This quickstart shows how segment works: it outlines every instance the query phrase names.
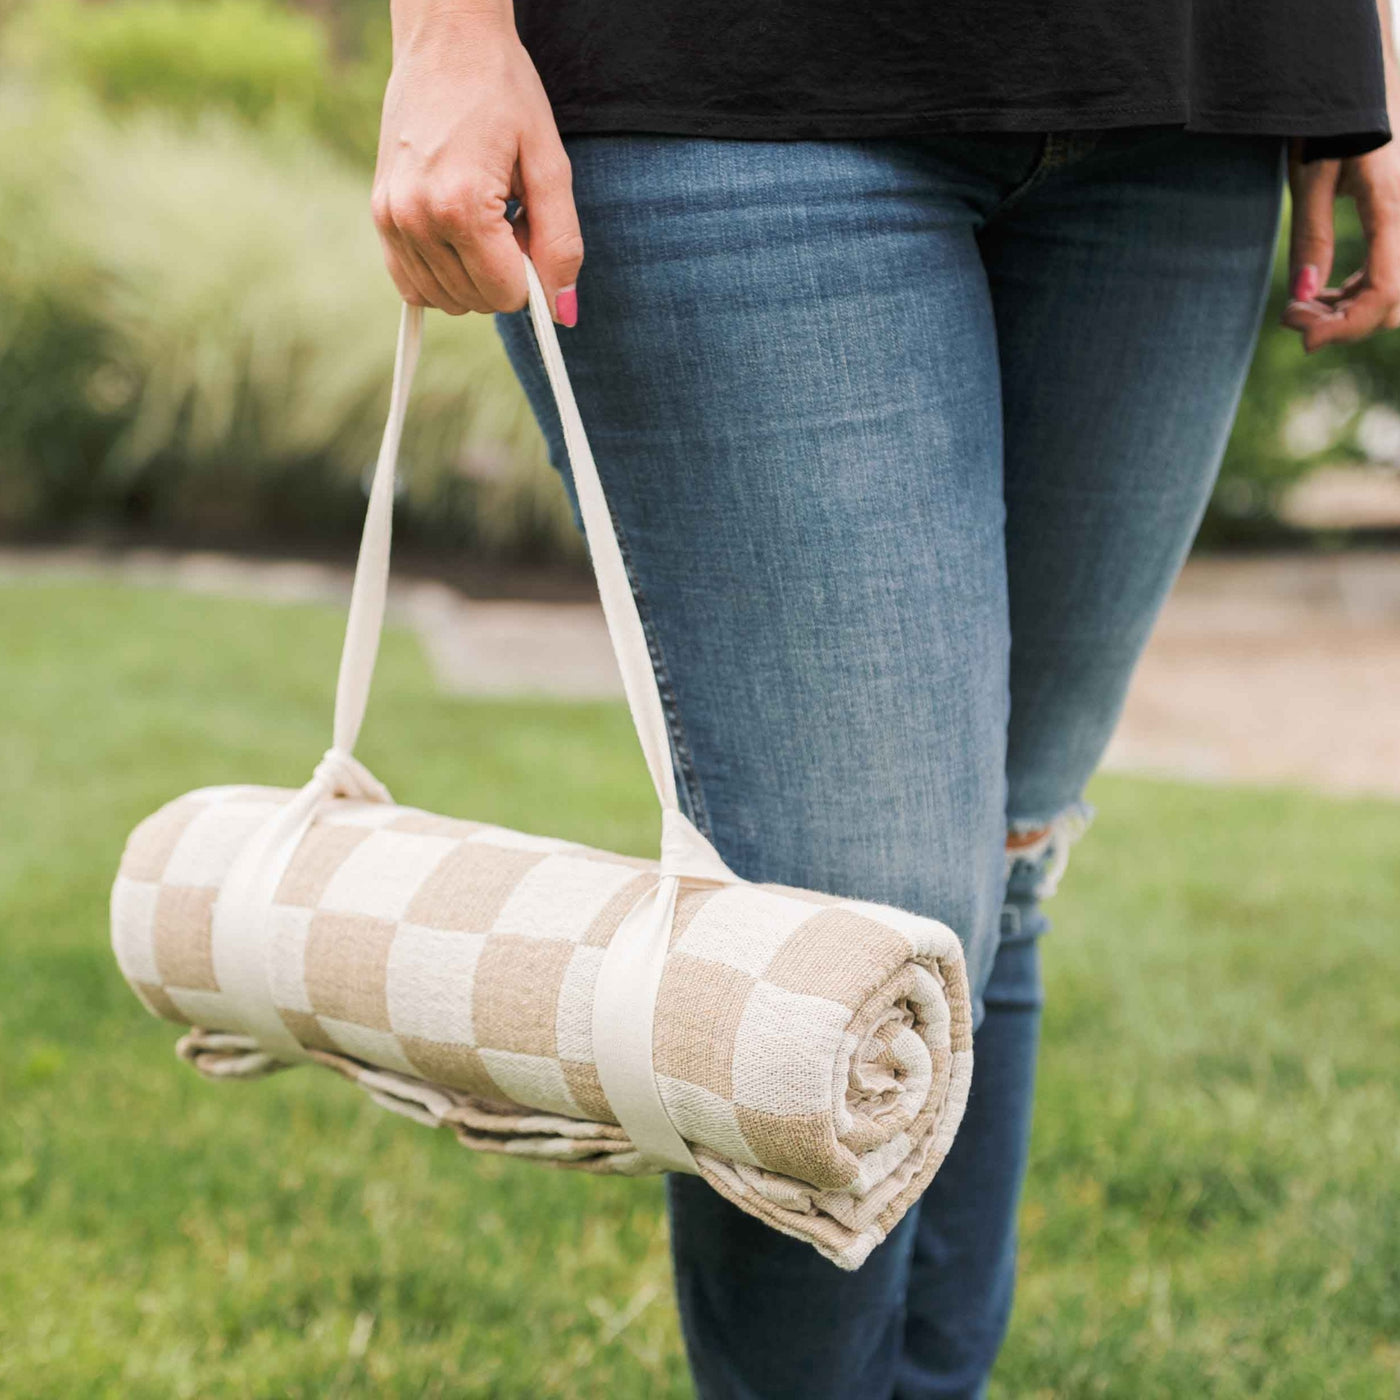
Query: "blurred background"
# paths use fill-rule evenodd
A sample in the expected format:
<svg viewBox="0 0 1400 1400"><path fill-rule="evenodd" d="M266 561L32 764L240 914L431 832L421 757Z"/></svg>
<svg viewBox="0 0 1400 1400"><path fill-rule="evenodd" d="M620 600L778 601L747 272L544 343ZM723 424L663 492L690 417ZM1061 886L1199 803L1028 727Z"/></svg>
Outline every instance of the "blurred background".
<svg viewBox="0 0 1400 1400"><path fill-rule="evenodd" d="M18 3L0 4L0 497L0 530L11 539L78 538L291 549L353 541L387 394L396 305L366 213L379 110L389 60L387 6L379 0L160 0ZM524 406L485 317L435 329L424 365L406 456L403 538L428 545L470 546L537 561L581 556Z"/></svg>
<svg viewBox="0 0 1400 1400"><path fill-rule="evenodd" d="M387 387L394 304L365 211L389 47L385 0L2 0L0 12L0 528L8 538L104 537L268 546L352 538ZM1400 533L1400 342L1388 336L1310 361L1274 323L1285 287L1280 260L1272 310L1202 541L1205 547L1326 544ZM411 427L404 537L422 545L471 546L521 559L579 559L578 546L488 323L474 318L436 329ZM1347 224L1338 261L1346 269L1356 262L1355 226Z"/></svg>
<svg viewBox="0 0 1400 1400"><path fill-rule="evenodd" d="M20 1397L308 1396L657 1397L690 1394L669 1294L664 1215L656 1182L606 1182L473 1156L305 1071L245 1089L197 1082L122 984L107 948L105 899L126 832L179 791L228 780L300 784L324 746L349 570L387 397L397 308L367 213L380 98L390 59L385 0L0 0L0 1153L0 1395ZM1202 537L1149 650L1093 800L1101 811L1053 907L1044 1055L1017 1311L993 1392L996 1399L1385 1400L1400 1388L1400 512L1400 334L1311 358L1275 323L1286 291L1281 257L1257 358ZM433 317L409 426L395 549L400 581L362 754L403 802L653 855L655 811L564 497L487 319ZM1341 274L1361 256L1348 205L1342 210Z"/></svg>

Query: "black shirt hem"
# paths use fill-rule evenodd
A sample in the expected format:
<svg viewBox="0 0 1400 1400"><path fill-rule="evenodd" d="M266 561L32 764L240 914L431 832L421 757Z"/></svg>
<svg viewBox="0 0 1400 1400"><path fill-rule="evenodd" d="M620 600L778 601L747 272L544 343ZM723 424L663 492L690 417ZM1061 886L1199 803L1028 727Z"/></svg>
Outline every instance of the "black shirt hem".
<svg viewBox="0 0 1400 1400"><path fill-rule="evenodd" d="M1192 132L1310 138L1309 142L1357 154L1385 143L1391 137L1384 109L1364 108L1318 115L1282 112L1189 111L1176 104L1092 106L1081 108L975 108L899 113L716 113L609 104L605 107L555 107L555 121L563 134L649 133L726 139L789 140L851 139L987 132L1022 133L1146 126L1180 126Z"/></svg>

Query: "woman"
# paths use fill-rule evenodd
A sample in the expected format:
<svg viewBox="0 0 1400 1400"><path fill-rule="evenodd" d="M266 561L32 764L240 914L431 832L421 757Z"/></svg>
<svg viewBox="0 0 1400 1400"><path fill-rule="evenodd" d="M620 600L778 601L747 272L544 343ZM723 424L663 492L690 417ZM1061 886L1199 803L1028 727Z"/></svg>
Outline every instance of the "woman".
<svg viewBox="0 0 1400 1400"><path fill-rule="evenodd" d="M673 1249L683 1326L699 1393L708 1399L981 1396L1008 1318L1038 1032L1041 911L1085 813L1079 796L1112 731L1132 668L1202 514L1251 354L1271 264L1286 155L1294 202L1290 324L1311 350L1395 324L1400 287L1400 161L1388 139L1380 20L1371 0L1179 0L1157 7L1088 0L1051 19L1027 0L971 4L616 0L393 0L394 62L373 203L389 269L405 300L451 312L493 311L562 471L568 467L527 320L519 240L533 256L565 336L565 353L649 630L687 810L740 875L885 901L945 920L963 937L978 1005L974 1092L960 1135L926 1197L860 1271L848 1275L724 1203L696 1178L670 1179ZM1370 244L1365 268L1331 289L1333 199L1354 197Z"/></svg>

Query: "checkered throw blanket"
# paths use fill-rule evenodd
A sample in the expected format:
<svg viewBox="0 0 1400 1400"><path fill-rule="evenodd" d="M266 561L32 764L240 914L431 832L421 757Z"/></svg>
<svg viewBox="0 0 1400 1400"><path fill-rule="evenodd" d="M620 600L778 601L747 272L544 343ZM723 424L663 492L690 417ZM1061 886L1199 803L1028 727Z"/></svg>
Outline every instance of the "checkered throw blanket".
<svg viewBox="0 0 1400 1400"><path fill-rule="evenodd" d="M453 1131L466 1146L607 1173L633 1174L649 1169L618 1126L599 1085L591 1043L593 985L604 949L628 910L657 884L656 863L377 802L340 799L324 804L282 879L273 902L268 977L280 1018L312 1059L358 1083L383 1105ZM965 1108L972 1062L969 992L954 934L937 922L883 906L780 887L683 885L655 1013L654 1066L663 1102L708 1183L743 1210L812 1245L843 1268L858 1267L926 1186L945 1156ZM190 1027L180 1053L210 1077L250 1077L279 1067L242 1028L218 985L211 948L211 908L241 844L292 792L229 786L190 793L161 809L132 833L112 896L113 940L121 970L151 1012Z"/></svg>

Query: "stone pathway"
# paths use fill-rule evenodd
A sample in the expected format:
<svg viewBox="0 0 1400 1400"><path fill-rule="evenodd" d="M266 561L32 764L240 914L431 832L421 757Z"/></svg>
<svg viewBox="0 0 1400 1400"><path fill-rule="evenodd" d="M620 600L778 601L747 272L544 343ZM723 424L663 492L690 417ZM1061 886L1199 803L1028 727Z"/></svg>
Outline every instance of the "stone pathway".
<svg viewBox="0 0 1400 1400"><path fill-rule="evenodd" d="M1187 565L1143 661L1106 762L1113 769L1206 780L1296 784L1333 792L1400 796L1400 552L1363 552L1332 556L1205 559ZM402 581L391 587L392 614L418 631L439 681L449 693L597 698L621 694L600 610L591 602L535 602L469 598L444 584ZM343 602L348 596L349 570L327 564L253 560L229 555L135 550L117 554L74 548L0 550L0 583L22 577L84 577L270 600Z"/></svg>

